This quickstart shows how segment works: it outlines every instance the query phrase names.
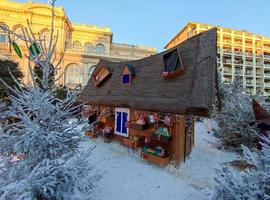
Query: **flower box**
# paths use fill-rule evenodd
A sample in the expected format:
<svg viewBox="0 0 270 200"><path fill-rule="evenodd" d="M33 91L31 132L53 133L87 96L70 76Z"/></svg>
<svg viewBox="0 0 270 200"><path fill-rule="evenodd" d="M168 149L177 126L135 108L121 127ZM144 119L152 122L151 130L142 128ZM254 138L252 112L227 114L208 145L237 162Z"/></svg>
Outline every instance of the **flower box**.
<svg viewBox="0 0 270 200"><path fill-rule="evenodd" d="M164 72L163 71L162 76L166 81L166 79L170 79L181 75L184 74L184 70L182 69L177 69L176 71L172 72L166 72L168 73Z"/></svg>
<svg viewBox="0 0 270 200"><path fill-rule="evenodd" d="M170 158L168 157L161 157L149 154L145 152L141 152L140 157L145 160L149 161L151 163L162 166L167 166L169 164L170 160Z"/></svg>

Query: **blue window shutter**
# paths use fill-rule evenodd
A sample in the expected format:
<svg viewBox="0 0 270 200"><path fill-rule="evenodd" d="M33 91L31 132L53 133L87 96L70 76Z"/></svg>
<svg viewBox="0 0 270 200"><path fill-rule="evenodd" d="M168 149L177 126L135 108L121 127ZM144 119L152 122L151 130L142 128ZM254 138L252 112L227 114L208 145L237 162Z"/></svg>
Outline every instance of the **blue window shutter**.
<svg viewBox="0 0 270 200"><path fill-rule="evenodd" d="M128 84L130 81L130 75L128 74L123 74L122 78L123 80L122 79L123 84Z"/></svg>
<svg viewBox="0 0 270 200"><path fill-rule="evenodd" d="M122 132L123 134L127 134L127 129L126 125L127 121L128 113L124 112L121 114L123 114L122 125Z"/></svg>
<svg viewBox="0 0 270 200"><path fill-rule="evenodd" d="M117 116L116 121L117 119L116 124L116 131L120 133L121 133L121 115L122 113L121 112L117 112Z"/></svg>

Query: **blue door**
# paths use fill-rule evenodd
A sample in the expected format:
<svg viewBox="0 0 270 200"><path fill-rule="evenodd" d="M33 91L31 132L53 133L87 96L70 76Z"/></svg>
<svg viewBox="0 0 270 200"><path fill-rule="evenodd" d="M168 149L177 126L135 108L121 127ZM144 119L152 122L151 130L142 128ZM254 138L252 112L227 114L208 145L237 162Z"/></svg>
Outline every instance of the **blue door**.
<svg viewBox="0 0 270 200"><path fill-rule="evenodd" d="M116 108L115 111L115 134L127 137L129 137L128 128L127 129L127 124L129 120L129 109L125 108Z"/></svg>

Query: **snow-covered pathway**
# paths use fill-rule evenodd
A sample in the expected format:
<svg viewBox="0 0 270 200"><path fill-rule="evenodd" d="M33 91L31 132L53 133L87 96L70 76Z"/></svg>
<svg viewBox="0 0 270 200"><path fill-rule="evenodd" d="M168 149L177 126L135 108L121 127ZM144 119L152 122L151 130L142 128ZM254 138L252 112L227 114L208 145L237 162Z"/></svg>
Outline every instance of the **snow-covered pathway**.
<svg viewBox="0 0 270 200"><path fill-rule="evenodd" d="M96 146L90 159L95 168L96 172L103 176L97 183L94 192L94 196L96 200L171 200L199 200L208 199L210 191L214 185L215 168L221 163L234 159L236 155L232 153L221 151L215 148L216 139L206 132L209 127L207 120L203 123L199 122L196 126L195 147L189 159L185 163L181 165L180 169L176 169L170 166L164 169L150 164L140 159L138 153L128 149L116 143L104 143L101 141L90 141L85 143L83 147Z"/></svg>

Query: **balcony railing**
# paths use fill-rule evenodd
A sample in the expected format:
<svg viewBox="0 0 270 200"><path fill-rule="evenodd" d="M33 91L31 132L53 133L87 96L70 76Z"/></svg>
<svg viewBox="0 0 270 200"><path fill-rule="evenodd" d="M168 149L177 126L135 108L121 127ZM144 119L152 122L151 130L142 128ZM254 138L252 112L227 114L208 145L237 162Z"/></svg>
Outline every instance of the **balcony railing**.
<svg viewBox="0 0 270 200"><path fill-rule="evenodd" d="M232 74L232 71L230 70L224 70L224 73L228 74Z"/></svg>
<svg viewBox="0 0 270 200"><path fill-rule="evenodd" d="M270 87L270 83L264 83L265 87L269 87L268 88Z"/></svg>
<svg viewBox="0 0 270 200"><path fill-rule="evenodd" d="M236 75L241 75L243 73L241 71L237 71L236 69L235 74Z"/></svg>
<svg viewBox="0 0 270 200"><path fill-rule="evenodd" d="M252 57L253 54L251 52L247 52L244 54L248 57Z"/></svg>
<svg viewBox="0 0 270 200"><path fill-rule="evenodd" d="M241 46L242 44L242 42L238 41L237 40L234 44L238 46Z"/></svg>
<svg viewBox="0 0 270 200"><path fill-rule="evenodd" d="M231 50L227 49L223 49L223 53L226 54L224 53L228 54L231 54L233 52Z"/></svg>
<svg viewBox="0 0 270 200"><path fill-rule="evenodd" d="M243 63L243 61L239 60L234 60L234 64L238 65L242 65Z"/></svg>
<svg viewBox="0 0 270 200"><path fill-rule="evenodd" d="M246 60L246 65L252 66L254 64L251 62L247 62Z"/></svg>
<svg viewBox="0 0 270 200"><path fill-rule="evenodd" d="M223 64L232 64L232 60L223 60Z"/></svg>
<svg viewBox="0 0 270 200"><path fill-rule="evenodd" d="M230 44L233 42L230 40L223 40L223 43Z"/></svg>
<svg viewBox="0 0 270 200"><path fill-rule="evenodd" d="M264 59L270 60L270 55L264 55Z"/></svg>
<svg viewBox="0 0 270 200"><path fill-rule="evenodd" d="M249 76L253 76L253 72L251 71L246 71L246 75Z"/></svg>
<svg viewBox="0 0 270 200"><path fill-rule="evenodd" d="M234 54L237 55L241 55L242 57L243 53L242 51L234 51Z"/></svg>
<svg viewBox="0 0 270 200"><path fill-rule="evenodd" d="M85 55L101 57L110 58L123 59L130 60L134 60L142 58L142 57L137 56L133 55L124 55L109 53L105 53L93 51L89 51L81 49L76 49L70 48L66 50L66 53L73 53Z"/></svg>
<svg viewBox="0 0 270 200"><path fill-rule="evenodd" d="M270 78L270 74L265 73L264 76L265 78L269 79Z"/></svg>

